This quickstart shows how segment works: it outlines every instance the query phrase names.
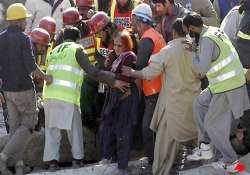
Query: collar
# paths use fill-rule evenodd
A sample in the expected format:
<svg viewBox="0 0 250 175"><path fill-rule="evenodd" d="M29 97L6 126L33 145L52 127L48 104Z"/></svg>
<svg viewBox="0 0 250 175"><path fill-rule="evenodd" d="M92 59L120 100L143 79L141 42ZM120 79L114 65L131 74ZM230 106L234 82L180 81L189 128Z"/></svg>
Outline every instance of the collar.
<svg viewBox="0 0 250 175"><path fill-rule="evenodd" d="M7 31L18 32L23 32L23 31L20 26L14 25L10 25L12 26L8 26Z"/></svg>
<svg viewBox="0 0 250 175"><path fill-rule="evenodd" d="M185 40L186 40L186 37L179 37L181 38L177 38L172 40L168 42L168 45L174 45L178 43L180 43Z"/></svg>

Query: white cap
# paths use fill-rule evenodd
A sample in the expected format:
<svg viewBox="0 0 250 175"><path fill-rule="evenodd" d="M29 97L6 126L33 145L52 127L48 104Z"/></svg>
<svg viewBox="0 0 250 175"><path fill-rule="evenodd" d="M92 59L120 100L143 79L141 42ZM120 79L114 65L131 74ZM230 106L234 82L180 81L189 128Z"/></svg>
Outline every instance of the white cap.
<svg viewBox="0 0 250 175"><path fill-rule="evenodd" d="M134 15L142 18L143 19L147 20L151 22L152 22L152 12L151 8L148 4L144 3L139 4L137 7L136 6L132 12L132 15Z"/></svg>

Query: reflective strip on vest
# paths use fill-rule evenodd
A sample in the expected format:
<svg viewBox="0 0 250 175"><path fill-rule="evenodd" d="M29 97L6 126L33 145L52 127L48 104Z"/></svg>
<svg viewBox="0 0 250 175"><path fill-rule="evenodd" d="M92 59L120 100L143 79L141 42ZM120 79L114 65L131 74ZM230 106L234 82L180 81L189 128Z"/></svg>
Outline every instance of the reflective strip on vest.
<svg viewBox="0 0 250 175"><path fill-rule="evenodd" d="M234 52L232 53L226 58L217 64L210 68L211 69L207 72L210 73L208 74L216 72L220 70L231 63L233 60L237 58L237 53Z"/></svg>
<svg viewBox="0 0 250 175"><path fill-rule="evenodd" d="M85 49L88 54L96 53L95 52L95 48L87 48Z"/></svg>
<svg viewBox="0 0 250 175"><path fill-rule="evenodd" d="M64 86L65 87L73 89L78 91L82 90L80 89L82 88L75 83L73 83L69 81L62 80L54 79L52 83L52 85Z"/></svg>
<svg viewBox="0 0 250 175"><path fill-rule="evenodd" d="M246 40L250 40L250 35L248 35L240 31L239 31L237 35L239 37Z"/></svg>
<svg viewBox="0 0 250 175"><path fill-rule="evenodd" d="M52 70L51 71L55 70L59 70L71 72L77 75L82 76L84 75L84 72L81 70L68 65L62 65L56 64L58 65L49 65L48 70Z"/></svg>
<svg viewBox="0 0 250 175"><path fill-rule="evenodd" d="M242 72L242 70L238 68L239 69L236 69L232 71L228 72L213 79L210 79L209 82L211 85L219 83L226 80L234 77L238 75Z"/></svg>

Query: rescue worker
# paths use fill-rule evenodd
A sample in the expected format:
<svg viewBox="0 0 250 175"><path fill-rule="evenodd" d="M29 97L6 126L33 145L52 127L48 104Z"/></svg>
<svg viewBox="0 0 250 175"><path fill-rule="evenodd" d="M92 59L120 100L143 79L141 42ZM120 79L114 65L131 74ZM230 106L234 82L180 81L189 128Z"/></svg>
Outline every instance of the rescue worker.
<svg viewBox="0 0 250 175"><path fill-rule="evenodd" d="M8 175L12 174L7 168L7 162L11 157L15 162L15 170L18 175L24 174L24 168L23 156L26 146L28 143L29 139L33 132L34 126L36 122L36 98L31 74L35 77L45 80L47 84L52 83L52 77L43 73L36 64L31 45L30 39L24 32L26 25L26 19L31 17L26 8L20 3L14 3L8 7L6 14L6 19L8 22L8 28L0 34L0 50L1 54L0 65L1 68L0 73L0 77L2 80L2 87L8 108L9 119L8 120L10 128L10 138L4 147L0 154L0 173L3 175Z"/></svg>
<svg viewBox="0 0 250 175"><path fill-rule="evenodd" d="M48 67L47 74L52 74L54 78L53 84L44 87L43 96L45 100L44 104L45 114L45 141L44 156L43 161L50 161L50 169L54 170L58 168L59 151L61 136L61 130L66 130L71 144L73 160L72 163L73 167L79 167L84 156L83 149L83 144L82 127L81 116L79 111L80 101L80 92L82 83L84 80L85 75L84 71L91 77L97 81L101 81L115 88L117 88L123 91L128 87L128 84L119 80L115 80L115 75L108 72L98 70L92 66L88 59L88 57L82 46L76 43L80 38L80 31L74 27L68 27L64 29L63 38L64 42L53 49L48 59Z"/></svg>
<svg viewBox="0 0 250 175"><path fill-rule="evenodd" d="M192 54L185 50L185 48L182 43L186 36L186 34L183 30L182 25L182 19L178 18L173 25L173 40L157 54L150 57L150 64L141 70L136 71L127 67L123 67L123 74L131 77L150 80L161 74L162 82L162 86L150 127L156 134L154 155L153 174L156 175L164 175L173 174L169 172L173 166L180 144L194 139L197 137L196 126L193 117L193 113L192 106L194 98L197 97L200 92L200 84L201 84L198 73L196 73L192 67Z"/></svg>
<svg viewBox="0 0 250 175"><path fill-rule="evenodd" d="M97 51L96 54L96 59L98 60L102 60L104 61L113 50L113 36L116 30L116 28L115 24L113 24L107 14L103 12L97 12L96 14L92 16L88 22L88 24L91 30L96 36L97 37L96 44Z"/></svg>
<svg viewBox="0 0 250 175"><path fill-rule="evenodd" d="M243 116L244 111L250 108L249 98L247 97L246 81L243 68L238 55L234 47L228 37L218 28L204 25L200 15L194 13L188 15L182 20L186 31L189 31L189 35L194 38L194 43L186 42L187 49L193 52L193 67L202 75L206 75L210 85L195 99L193 110L198 129L199 135L198 141L199 147L195 149L191 155L187 156L187 159L195 161L205 159L211 159L213 156L212 146L213 144L223 157L222 161L217 164L219 167L229 173L236 173L239 171L238 167L242 165L238 162L238 157L231 144L230 140L231 130L231 126L233 122Z"/></svg>
<svg viewBox="0 0 250 175"><path fill-rule="evenodd" d="M136 33L138 33L140 40L138 47L136 69L141 70L149 64L149 58L153 55L159 52L166 44L163 37L157 31L152 28L152 11L149 5L142 3L135 8L132 12L132 22L131 20L132 30ZM144 80L142 82L142 87L145 98L145 106L143 118L143 125L142 123L143 131L143 141L145 148L146 154L149 159L149 163L152 164L154 155L154 139L153 132L149 129L150 124L158 97L161 87L161 77L159 76L154 79L150 81Z"/></svg>
<svg viewBox="0 0 250 175"><path fill-rule="evenodd" d="M79 12L83 20L86 20L90 18L95 12L95 5L96 5L94 1L95 0L76 0L76 5Z"/></svg>
<svg viewBox="0 0 250 175"><path fill-rule="evenodd" d="M56 32L57 32L56 22L52 17L48 16L44 17L39 21L38 27L41 28L45 29L49 34L50 36L50 42L48 50L48 54L51 51L54 46Z"/></svg>
<svg viewBox="0 0 250 175"><path fill-rule="evenodd" d="M156 26L156 30L160 33L161 33L164 38L166 42L168 42L172 40L172 25L176 18L181 18L185 16L185 15L190 11L186 9L181 5L177 3L176 4L174 0L153 0L153 3L155 3L155 7L156 15L161 18L160 19Z"/></svg>
<svg viewBox="0 0 250 175"><path fill-rule="evenodd" d="M119 30L121 30L125 28L130 28L131 20L131 18L132 10L137 6L140 1L141 0L112 0L112 2L110 12L111 22L115 24Z"/></svg>
<svg viewBox="0 0 250 175"><path fill-rule="evenodd" d="M50 38L49 44L48 44L46 52L47 53L45 58L43 58L44 60L44 65L42 65L42 70L45 71L46 71L47 67L47 57L48 55L54 47L55 45L55 39L57 30L56 26L56 22L52 17L48 16L44 17L40 20L38 27L45 29L49 34ZM38 59L39 61L39 58Z"/></svg>
<svg viewBox="0 0 250 175"><path fill-rule="evenodd" d="M238 52L239 56L240 59L243 66L246 70L248 75L250 72L250 62L248 54L249 55L250 54L249 50L250 42L250 31L249 33L250 25L250 1L248 0L243 0L241 4L239 10L239 11L243 13L241 14L242 18L238 29L238 33L237 35L238 37L236 41L236 48ZM242 118L240 118L240 124L238 127L238 131L242 132L242 137L236 137L238 141L241 144L236 144L236 152L237 150L237 145L242 145L245 147L244 151L242 150L245 154L249 152L250 150L250 120L249 118L250 110L247 110ZM248 80L247 85L248 96L250 97L250 85Z"/></svg>
<svg viewBox="0 0 250 175"><path fill-rule="evenodd" d="M45 72L46 70L46 64L47 50L50 40L50 36L48 32L44 29L40 28L34 28L30 34L30 37L33 44L33 50L36 60L37 65L39 66L41 70Z"/></svg>
<svg viewBox="0 0 250 175"><path fill-rule="evenodd" d="M85 134L85 159L91 161L96 160L98 156L97 155L98 145L97 144L98 122L97 122L100 117L100 115L104 100L104 92L98 92L99 82L98 82L87 76L84 81L82 87L81 91L80 106L83 122ZM103 60L100 64L95 58L96 48L96 36L92 33L88 24L89 17L91 17L94 11L94 0L77 0L76 3L77 7L82 18L81 22L83 27L87 28L85 33L82 33L81 39L79 40L79 44L83 45L83 46L88 54L88 57L93 66L100 70L103 66Z"/></svg>
<svg viewBox="0 0 250 175"><path fill-rule="evenodd" d="M236 7L232 8L224 18L221 24L220 29L225 32L235 47L235 45L236 41L238 37L237 36L241 19L241 15L239 10L240 8L240 6L234 6Z"/></svg>

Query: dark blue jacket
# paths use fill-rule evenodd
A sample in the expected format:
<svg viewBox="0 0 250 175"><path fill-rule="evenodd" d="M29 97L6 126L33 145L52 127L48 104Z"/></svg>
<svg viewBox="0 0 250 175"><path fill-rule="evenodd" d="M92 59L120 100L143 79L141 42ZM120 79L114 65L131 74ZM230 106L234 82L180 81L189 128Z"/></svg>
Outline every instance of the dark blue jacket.
<svg viewBox="0 0 250 175"><path fill-rule="evenodd" d="M34 88L33 82L31 76L31 72L35 71L36 67L35 59L33 54L31 42L29 37L22 31L20 27L16 26L10 26L0 34L0 77L3 81L3 85L2 87L4 91L8 91L15 92L29 90Z"/></svg>

